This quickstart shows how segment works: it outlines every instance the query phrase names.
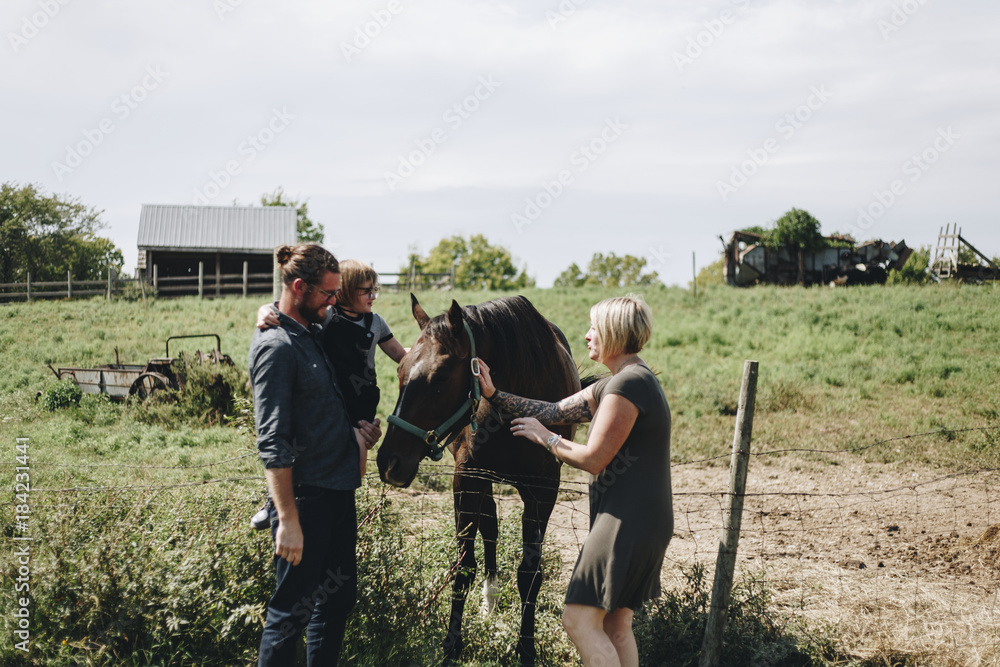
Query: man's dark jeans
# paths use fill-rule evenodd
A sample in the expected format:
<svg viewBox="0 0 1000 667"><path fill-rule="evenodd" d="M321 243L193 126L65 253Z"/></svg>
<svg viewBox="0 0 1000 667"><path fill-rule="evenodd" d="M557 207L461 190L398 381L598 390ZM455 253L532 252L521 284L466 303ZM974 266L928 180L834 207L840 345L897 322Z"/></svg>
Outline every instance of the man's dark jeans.
<svg viewBox="0 0 1000 667"><path fill-rule="evenodd" d="M306 629L306 653L309 667L336 665L342 644L347 617L354 606L357 594L356 539L357 528L354 491L337 491L311 487L295 487L296 501L304 539L302 562L293 567L282 557L274 557L277 584L275 592L270 601L260 647L258 667L294 665L302 630ZM272 527L272 541L278 528L276 521Z"/></svg>

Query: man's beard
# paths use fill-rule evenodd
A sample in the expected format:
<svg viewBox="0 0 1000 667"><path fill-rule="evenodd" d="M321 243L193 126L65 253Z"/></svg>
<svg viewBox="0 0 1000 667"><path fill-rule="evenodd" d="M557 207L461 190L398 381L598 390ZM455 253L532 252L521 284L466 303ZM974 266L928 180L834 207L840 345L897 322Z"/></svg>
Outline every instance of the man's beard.
<svg viewBox="0 0 1000 667"><path fill-rule="evenodd" d="M305 307L306 297L302 298L296 306L300 314L307 322L315 324L322 324L326 318L326 314L327 304L324 304L317 309L310 309Z"/></svg>

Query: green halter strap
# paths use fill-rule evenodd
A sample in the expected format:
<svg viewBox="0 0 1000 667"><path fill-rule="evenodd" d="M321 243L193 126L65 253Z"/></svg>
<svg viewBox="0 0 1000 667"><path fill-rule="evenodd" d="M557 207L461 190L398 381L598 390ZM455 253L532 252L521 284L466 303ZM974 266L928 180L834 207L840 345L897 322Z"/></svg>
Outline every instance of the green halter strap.
<svg viewBox="0 0 1000 667"><path fill-rule="evenodd" d="M478 380L480 373L479 361L476 355L476 346L472 331L467 321L462 321L470 342L470 364L472 375L470 394L453 415L435 429L429 430L424 430L404 420L395 414L389 415L386 421L423 440L430 448L427 457L434 461L438 461L442 459L447 442L441 438L461 419L471 412L470 421L470 428L473 436L478 428L476 415L481 397L481 392Z"/></svg>

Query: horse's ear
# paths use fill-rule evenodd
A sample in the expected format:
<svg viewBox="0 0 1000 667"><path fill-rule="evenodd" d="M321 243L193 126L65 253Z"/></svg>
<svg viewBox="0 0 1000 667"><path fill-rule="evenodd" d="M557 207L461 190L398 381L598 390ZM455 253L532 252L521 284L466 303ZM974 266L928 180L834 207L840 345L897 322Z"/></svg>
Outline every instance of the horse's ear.
<svg viewBox="0 0 1000 667"><path fill-rule="evenodd" d="M448 312L448 318L451 326L456 329L460 329L463 324L464 318L461 306L453 299L452 305Z"/></svg>
<svg viewBox="0 0 1000 667"><path fill-rule="evenodd" d="M425 328L430 319L424 310L420 305L417 299L413 293L411 293L411 311L421 330Z"/></svg>

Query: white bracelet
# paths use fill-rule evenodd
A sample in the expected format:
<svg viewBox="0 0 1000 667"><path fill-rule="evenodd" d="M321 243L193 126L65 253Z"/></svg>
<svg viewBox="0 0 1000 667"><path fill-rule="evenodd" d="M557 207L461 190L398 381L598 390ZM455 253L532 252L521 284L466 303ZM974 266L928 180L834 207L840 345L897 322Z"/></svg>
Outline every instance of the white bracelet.
<svg viewBox="0 0 1000 667"><path fill-rule="evenodd" d="M561 440L561 436L557 434L552 434L546 441L546 446L547 450L551 453L554 446Z"/></svg>

